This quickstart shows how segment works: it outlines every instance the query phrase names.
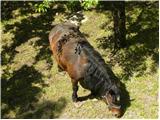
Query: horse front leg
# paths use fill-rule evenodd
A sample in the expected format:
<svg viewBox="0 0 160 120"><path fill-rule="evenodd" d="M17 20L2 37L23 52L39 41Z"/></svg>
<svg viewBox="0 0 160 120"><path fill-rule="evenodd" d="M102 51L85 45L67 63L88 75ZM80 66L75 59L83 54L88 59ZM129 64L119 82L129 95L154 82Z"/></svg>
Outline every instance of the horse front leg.
<svg viewBox="0 0 160 120"><path fill-rule="evenodd" d="M57 64L58 72L60 72L65 71L58 65Z"/></svg>

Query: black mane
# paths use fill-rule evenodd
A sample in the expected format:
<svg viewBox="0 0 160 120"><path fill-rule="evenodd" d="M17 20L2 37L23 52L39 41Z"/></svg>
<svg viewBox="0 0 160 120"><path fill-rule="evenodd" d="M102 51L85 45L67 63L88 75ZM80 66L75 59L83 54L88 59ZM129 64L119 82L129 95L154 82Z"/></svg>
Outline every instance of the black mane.
<svg viewBox="0 0 160 120"><path fill-rule="evenodd" d="M89 64L87 69L85 73L86 73L84 79L84 81L87 87L91 90L95 92L100 95L105 94L106 94L106 92L110 90L114 85L115 87L116 81L117 83L117 79L116 77L112 71L105 62L104 60L98 52L94 50L94 48L86 41L85 41L81 43L82 49L89 57Z"/></svg>

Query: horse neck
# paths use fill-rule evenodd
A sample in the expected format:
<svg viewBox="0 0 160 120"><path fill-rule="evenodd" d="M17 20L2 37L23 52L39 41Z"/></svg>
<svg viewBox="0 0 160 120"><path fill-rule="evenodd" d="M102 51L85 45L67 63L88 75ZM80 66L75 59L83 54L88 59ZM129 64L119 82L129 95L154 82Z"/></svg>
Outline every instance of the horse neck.
<svg viewBox="0 0 160 120"><path fill-rule="evenodd" d="M87 74L92 74L92 76L94 76L97 80L97 82L95 86L95 90L100 90L99 93L101 94L105 94L114 84L115 86L115 78L113 77L114 75L110 68L107 65L98 52L94 50L94 49L91 45L86 43L86 45L83 45L83 49L87 54L89 58L89 62L90 64L88 68Z"/></svg>
<svg viewBox="0 0 160 120"><path fill-rule="evenodd" d="M108 75L108 72L109 68L107 66L105 62L99 53L96 51L94 49L90 44L89 46L89 43L85 45L84 44L83 49L89 57L89 61L91 64L92 65L96 67L98 71L100 71L104 78L105 79L109 82L112 83L111 78L109 73Z"/></svg>

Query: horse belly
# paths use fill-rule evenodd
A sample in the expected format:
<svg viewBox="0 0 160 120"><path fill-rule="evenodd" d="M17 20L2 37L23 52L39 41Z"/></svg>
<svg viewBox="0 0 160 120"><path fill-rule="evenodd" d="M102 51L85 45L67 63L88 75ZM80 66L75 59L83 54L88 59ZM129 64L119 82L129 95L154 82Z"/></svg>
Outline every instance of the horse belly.
<svg viewBox="0 0 160 120"><path fill-rule="evenodd" d="M83 80L80 81L81 86L86 89L93 91L95 91L95 87L96 83L94 82L97 80L94 80L95 78L91 76L86 77L86 75Z"/></svg>

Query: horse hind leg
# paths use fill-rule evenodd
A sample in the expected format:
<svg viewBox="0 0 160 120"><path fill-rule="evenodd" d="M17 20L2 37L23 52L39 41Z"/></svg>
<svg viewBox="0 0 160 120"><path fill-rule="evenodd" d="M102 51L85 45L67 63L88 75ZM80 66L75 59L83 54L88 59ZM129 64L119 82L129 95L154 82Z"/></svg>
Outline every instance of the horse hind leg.
<svg viewBox="0 0 160 120"><path fill-rule="evenodd" d="M75 107L79 107L83 105L84 102L78 101L78 94L77 96L78 88L78 81L72 79L72 87L73 91L72 96L72 100L74 103Z"/></svg>
<svg viewBox="0 0 160 120"><path fill-rule="evenodd" d="M73 91L72 96L72 100L73 102L77 102L78 101L78 97L77 93L78 89L78 81L72 79L72 89Z"/></svg>

